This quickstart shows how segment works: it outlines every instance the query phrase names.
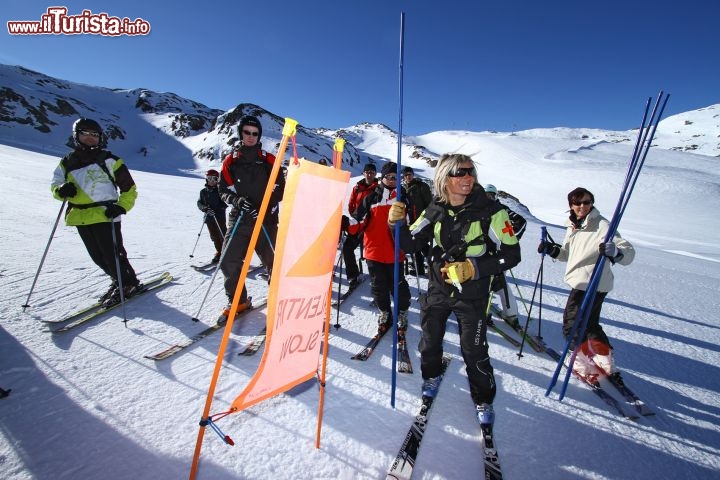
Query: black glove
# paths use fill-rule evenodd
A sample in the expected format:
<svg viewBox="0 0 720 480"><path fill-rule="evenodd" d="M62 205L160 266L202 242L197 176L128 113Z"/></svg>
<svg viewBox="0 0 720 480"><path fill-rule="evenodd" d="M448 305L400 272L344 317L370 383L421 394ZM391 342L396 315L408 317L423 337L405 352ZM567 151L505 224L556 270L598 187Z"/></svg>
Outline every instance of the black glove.
<svg viewBox="0 0 720 480"><path fill-rule="evenodd" d="M545 240L546 241L541 241L538 247L538 253L542 255L544 253L555 259L559 255L561 246L559 244Z"/></svg>
<svg viewBox="0 0 720 480"><path fill-rule="evenodd" d="M206 208L204 211L205 215L208 217L213 217L215 216L215 212L211 209L210 208Z"/></svg>
<svg viewBox="0 0 720 480"><path fill-rule="evenodd" d="M67 182L60 186L57 191L58 195L62 198L69 198L73 197L77 195L77 188L72 182Z"/></svg>
<svg viewBox="0 0 720 480"><path fill-rule="evenodd" d="M348 216L344 215L342 215L341 222L341 230L347 232L348 229L350 225L350 221Z"/></svg>
<svg viewBox="0 0 720 480"><path fill-rule="evenodd" d="M107 206L106 207L105 214L108 218L112 219L126 213L126 211L124 208L117 204L111 204Z"/></svg>
<svg viewBox="0 0 720 480"><path fill-rule="evenodd" d="M253 219L257 219L258 215L257 211L249 201L244 197L237 197L232 204L243 213L243 216L248 215Z"/></svg>

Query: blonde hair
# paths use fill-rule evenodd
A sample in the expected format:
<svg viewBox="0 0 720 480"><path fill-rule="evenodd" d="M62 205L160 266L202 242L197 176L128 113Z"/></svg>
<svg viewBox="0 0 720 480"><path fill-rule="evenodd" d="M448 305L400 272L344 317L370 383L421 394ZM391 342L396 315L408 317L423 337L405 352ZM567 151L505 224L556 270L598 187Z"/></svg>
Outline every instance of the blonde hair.
<svg viewBox="0 0 720 480"><path fill-rule="evenodd" d="M446 190L449 176L449 173L464 163L471 163L475 166L470 156L463 154L444 154L440 159L435 170L434 182L436 193L444 203L449 203L448 195ZM476 176L474 180L474 185L479 185Z"/></svg>

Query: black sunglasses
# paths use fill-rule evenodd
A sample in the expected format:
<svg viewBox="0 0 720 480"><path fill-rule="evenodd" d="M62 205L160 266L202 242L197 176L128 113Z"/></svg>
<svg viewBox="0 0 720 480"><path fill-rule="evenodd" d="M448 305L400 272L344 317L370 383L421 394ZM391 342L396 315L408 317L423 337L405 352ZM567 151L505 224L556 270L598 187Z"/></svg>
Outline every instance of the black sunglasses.
<svg viewBox="0 0 720 480"><path fill-rule="evenodd" d="M576 206L585 205L591 205L593 202L589 200L585 200L583 201L576 201L572 202L572 205Z"/></svg>
<svg viewBox="0 0 720 480"><path fill-rule="evenodd" d="M389 181L396 181L397 179L398 178L394 175L386 175L382 178L384 178Z"/></svg>
<svg viewBox="0 0 720 480"><path fill-rule="evenodd" d="M259 136L259 132L252 132L245 130L244 130L241 132L245 135L250 136L257 137Z"/></svg>
<svg viewBox="0 0 720 480"><path fill-rule="evenodd" d="M450 171L448 174L449 177L458 178L464 177L466 174L473 177L477 177L477 173L475 167L456 167L455 169Z"/></svg>

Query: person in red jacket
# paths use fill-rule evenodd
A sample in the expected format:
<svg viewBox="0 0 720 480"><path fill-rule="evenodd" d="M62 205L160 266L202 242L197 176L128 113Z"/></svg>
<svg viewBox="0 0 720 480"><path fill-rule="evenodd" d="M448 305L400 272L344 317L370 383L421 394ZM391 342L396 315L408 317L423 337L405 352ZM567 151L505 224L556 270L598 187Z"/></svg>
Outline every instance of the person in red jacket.
<svg viewBox="0 0 720 480"><path fill-rule="evenodd" d="M262 201L270 176L275 156L261 149L262 125L255 116L245 116L240 120L239 133L241 140L239 148L224 159L220 178L219 188L222 201L232 206L228 219L228 225L223 247L225 254L219 265L225 278L224 289L230 304L224 310L217 323L223 324L227 319L256 221L258 217L258 209ZM279 214L279 204L283 196L285 185L285 176L279 174L276 179L272 195L263 220L263 227L256 244L255 251L270 274L274 259L274 247L277 233ZM247 289L243 286L238 313L250 307L251 303L247 296Z"/></svg>
<svg viewBox="0 0 720 480"><path fill-rule="evenodd" d="M372 296L379 310L378 323L378 333L383 335L392 325L391 302L394 292L394 264L396 260L402 262L405 255L401 252L395 257L395 242L388 226L388 213L397 196L397 178L396 173L397 165L393 162L388 162L381 168L382 178L377 187L363 199L349 220L349 232L353 234L363 232L364 254L370 275ZM408 284L400 268L398 283L398 331L402 338L407 328L407 311L410 305L410 293ZM401 196L405 198L404 188Z"/></svg>
<svg viewBox="0 0 720 480"><path fill-rule="evenodd" d="M352 190L348 203L348 214L353 215L365 197L372 193L378 185L376 167L372 162L365 165L363 172L363 178L356 183ZM358 279L360 271L354 253L361 241L361 234L352 234L348 232L344 241L342 248L342 252L346 275L350 288L355 288L358 283Z"/></svg>

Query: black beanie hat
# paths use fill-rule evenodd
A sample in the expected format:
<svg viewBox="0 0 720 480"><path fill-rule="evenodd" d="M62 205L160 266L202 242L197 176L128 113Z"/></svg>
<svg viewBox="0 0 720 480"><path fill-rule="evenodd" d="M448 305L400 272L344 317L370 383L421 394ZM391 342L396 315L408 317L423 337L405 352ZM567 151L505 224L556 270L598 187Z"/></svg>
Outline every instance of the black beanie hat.
<svg viewBox="0 0 720 480"><path fill-rule="evenodd" d="M254 116L247 115L243 116L239 124L238 133L242 140L242 130L245 125L257 127L259 131L258 141L262 138L262 126L259 120Z"/></svg>
<svg viewBox="0 0 720 480"><path fill-rule="evenodd" d="M402 172L403 174L410 173L414 174L414 171L412 167L408 166L405 166Z"/></svg>
<svg viewBox="0 0 720 480"><path fill-rule="evenodd" d="M384 164L382 168L381 173L383 176L387 175L387 174L396 172L397 168L397 164L394 162L388 162Z"/></svg>
<svg viewBox="0 0 720 480"><path fill-rule="evenodd" d="M375 164L373 163L367 163L364 167L363 172L370 171L377 172L377 169Z"/></svg>

